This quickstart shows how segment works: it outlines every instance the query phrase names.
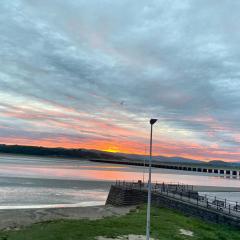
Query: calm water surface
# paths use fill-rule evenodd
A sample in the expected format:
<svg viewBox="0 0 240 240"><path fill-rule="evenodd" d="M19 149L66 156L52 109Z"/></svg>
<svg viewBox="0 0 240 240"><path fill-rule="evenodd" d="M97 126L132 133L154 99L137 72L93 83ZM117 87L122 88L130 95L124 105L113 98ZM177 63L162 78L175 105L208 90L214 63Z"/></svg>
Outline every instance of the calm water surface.
<svg viewBox="0 0 240 240"><path fill-rule="evenodd" d="M119 180L124 180L129 181L143 179L147 180L147 168L145 175L142 167L95 163L87 161L55 158L30 157L9 155L0 155L0 209L11 208L46 207L77 206L83 206L100 205L104 204L112 181ZM153 181L164 182L176 182L193 185L217 186L234 187L240 187L240 179L226 179L211 175L163 169L153 169ZM239 198L238 192L234 196L235 200Z"/></svg>

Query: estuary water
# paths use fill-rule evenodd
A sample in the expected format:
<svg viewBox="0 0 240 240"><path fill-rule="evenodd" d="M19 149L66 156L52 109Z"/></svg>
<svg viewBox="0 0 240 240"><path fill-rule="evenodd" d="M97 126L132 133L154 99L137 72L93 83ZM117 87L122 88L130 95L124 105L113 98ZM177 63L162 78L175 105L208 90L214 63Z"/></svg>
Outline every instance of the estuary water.
<svg viewBox="0 0 240 240"><path fill-rule="evenodd" d="M111 183L117 180L133 181L140 180L147 180L147 168L143 170L143 167L119 165L102 163L96 163L84 160L80 160L40 157L34 157L14 155L0 155L0 209L32 208L65 207L81 206L102 205L105 203ZM153 168L153 181L161 182L184 183L182 184L209 186L234 187L240 187L240 179L227 179L217 176L210 175L205 173L188 172ZM234 199L240 199L240 193L233 193ZM221 193L227 195L229 193Z"/></svg>

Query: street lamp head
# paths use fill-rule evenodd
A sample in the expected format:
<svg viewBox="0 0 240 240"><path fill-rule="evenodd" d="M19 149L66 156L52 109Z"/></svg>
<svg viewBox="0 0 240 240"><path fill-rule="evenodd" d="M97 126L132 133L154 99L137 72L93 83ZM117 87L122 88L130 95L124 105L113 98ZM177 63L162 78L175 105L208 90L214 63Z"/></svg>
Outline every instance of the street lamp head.
<svg viewBox="0 0 240 240"><path fill-rule="evenodd" d="M151 119L150 122L151 126L152 125L156 123L158 119Z"/></svg>

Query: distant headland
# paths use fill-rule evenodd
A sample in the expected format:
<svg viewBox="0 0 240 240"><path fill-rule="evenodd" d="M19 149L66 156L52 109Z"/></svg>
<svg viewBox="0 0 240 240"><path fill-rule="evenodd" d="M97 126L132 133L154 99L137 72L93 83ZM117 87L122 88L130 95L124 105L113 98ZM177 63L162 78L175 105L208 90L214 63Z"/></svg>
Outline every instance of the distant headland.
<svg viewBox="0 0 240 240"><path fill-rule="evenodd" d="M88 149L65 148L59 147L55 148L51 148L39 146L35 146L15 145L0 144L0 154L15 154L35 156L56 157L68 158L83 159L103 159L108 160L112 159L119 160L139 160L141 161L148 160L148 156L142 155L133 154L117 153L108 152L96 150ZM188 158L178 157L154 156L153 160L157 162L182 163L206 163L207 161L202 161ZM240 163L226 162L218 160L213 161L209 161L208 160L208 164L212 165L229 166L229 165L234 166L240 166Z"/></svg>

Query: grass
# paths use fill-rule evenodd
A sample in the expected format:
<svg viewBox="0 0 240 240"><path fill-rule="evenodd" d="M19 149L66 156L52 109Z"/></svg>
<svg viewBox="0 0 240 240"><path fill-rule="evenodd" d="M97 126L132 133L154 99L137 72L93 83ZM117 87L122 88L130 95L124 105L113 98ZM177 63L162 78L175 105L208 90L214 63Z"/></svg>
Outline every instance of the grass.
<svg viewBox="0 0 240 240"><path fill-rule="evenodd" d="M131 234L140 234L145 235L146 215L146 209L144 206L124 216L118 217L112 217L99 220L67 220L48 222L36 224L26 228L16 231L0 232L0 240L93 240L97 236L118 237L116 236ZM152 208L152 215L151 222L152 226L151 231L151 236L158 239L167 240L195 239L200 240L240 240L240 231L226 226L207 223L192 217L187 217L177 212L163 208ZM194 237L183 236L178 233L181 228L195 232L194 233Z"/></svg>

